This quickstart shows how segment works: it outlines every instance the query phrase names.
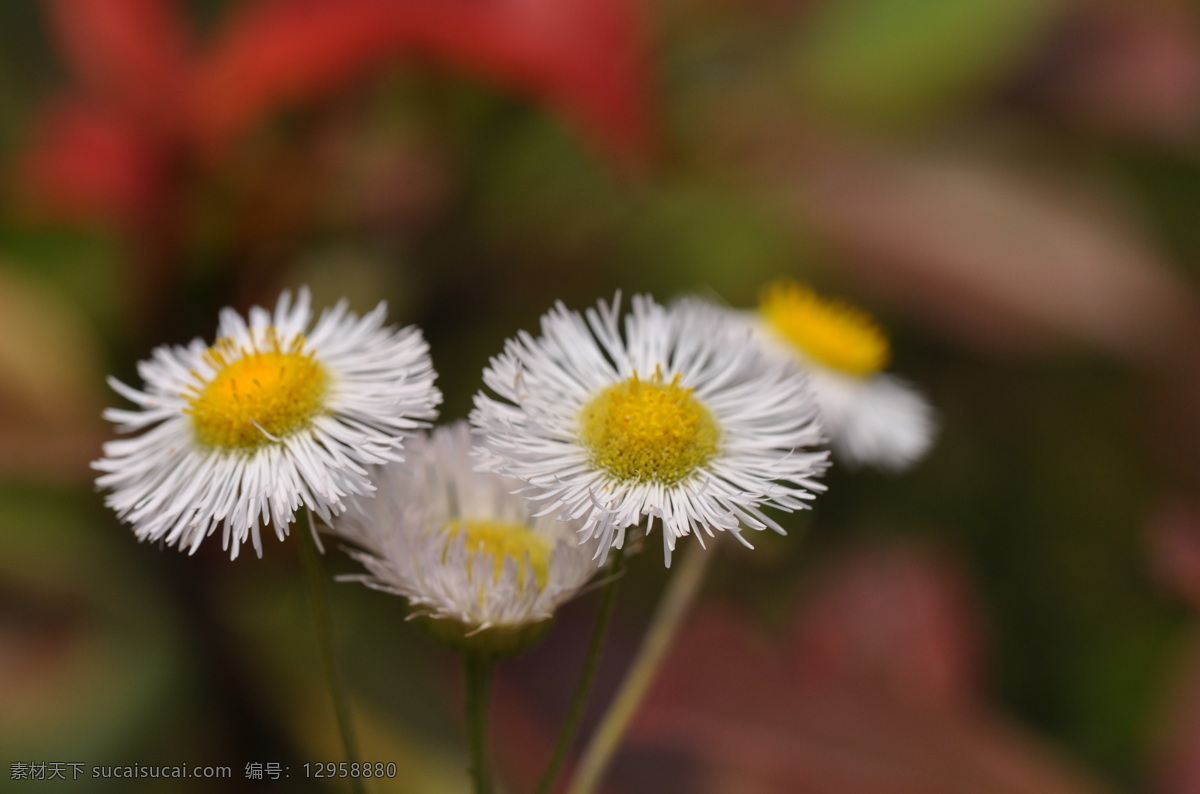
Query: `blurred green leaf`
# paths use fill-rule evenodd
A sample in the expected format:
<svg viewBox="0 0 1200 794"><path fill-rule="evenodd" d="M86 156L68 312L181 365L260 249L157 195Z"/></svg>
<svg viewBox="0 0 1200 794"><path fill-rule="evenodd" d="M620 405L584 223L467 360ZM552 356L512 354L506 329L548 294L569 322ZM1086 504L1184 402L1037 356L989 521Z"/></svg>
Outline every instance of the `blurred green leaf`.
<svg viewBox="0 0 1200 794"><path fill-rule="evenodd" d="M89 499L76 492L55 489L6 486L0 489L0 514L5 518L0 533L0 649L0 746L8 760L108 763L129 758L151 759L150 748L182 737L161 732L170 711L187 702L178 695L183 664L178 635L162 594L123 543L100 531ZM79 791L104 790L102 784L81 779Z"/></svg>
<svg viewBox="0 0 1200 794"><path fill-rule="evenodd" d="M457 794L469 788L463 740L456 722L456 709L447 706L445 695L459 672L456 665L445 666L450 657L404 619L406 612L402 598L369 590L355 583L330 582L328 593L341 665L351 693L351 708L364 761L394 763L399 770L396 778L372 780L368 788L375 794ZM332 760L340 751L340 741L320 662L308 601L302 583L279 572L239 580L238 586L225 592L231 623L257 669L269 672L266 696L309 759ZM326 539L327 551L323 563L329 576L362 570ZM296 539L291 537L284 552L291 551ZM251 560L248 565L261 568L261 561Z"/></svg>
<svg viewBox="0 0 1200 794"><path fill-rule="evenodd" d="M604 166L553 120L537 116L520 116L498 127L494 138L488 142L490 156L479 172L476 218L484 234L499 246L519 249L530 255L569 255L591 248L597 236L619 219L625 197Z"/></svg>
<svg viewBox="0 0 1200 794"><path fill-rule="evenodd" d="M1058 18L1062 0L847 0L825 4L815 19L806 20L797 66L801 88L819 108L862 123L887 125L920 122L951 108L953 104L997 82L1016 67Z"/></svg>
<svg viewBox="0 0 1200 794"><path fill-rule="evenodd" d="M124 288L120 263L122 255L115 237L100 231L54 226L28 227L0 223L0 254L5 257L4 265L24 277L36 279L68 299L87 318L107 332L119 322Z"/></svg>
<svg viewBox="0 0 1200 794"><path fill-rule="evenodd" d="M623 286L630 291L650 291L665 300L682 292L713 292L717 298L741 307L754 305L761 285L783 273L796 273L804 269L806 258L795 223L775 216L759 198L717 189L700 183L672 185L650 194L622 230L623 235L617 254Z"/></svg>

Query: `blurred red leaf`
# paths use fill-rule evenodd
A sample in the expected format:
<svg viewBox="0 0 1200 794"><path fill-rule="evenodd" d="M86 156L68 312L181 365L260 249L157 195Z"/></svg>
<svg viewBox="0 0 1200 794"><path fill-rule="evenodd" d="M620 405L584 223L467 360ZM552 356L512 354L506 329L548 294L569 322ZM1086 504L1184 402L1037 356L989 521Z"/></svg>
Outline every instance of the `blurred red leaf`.
<svg viewBox="0 0 1200 794"><path fill-rule="evenodd" d="M891 794L989 793L1080 794L1107 790L992 710L973 703L977 671L973 621L965 605L961 574L946 563L907 551L870 551L846 561L823 579L798 617L789 640L780 646L755 633L747 620L728 609L701 612L676 644L636 725L630 741L686 754L703 767L708 792L732 791Z"/></svg>
<svg viewBox="0 0 1200 794"><path fill-rule="evenodd" d="M53 0L49 5L51 27L61 53L74 74L79 88L93 100L135 117L144 125L153 128L180 123L180 106L185 100L188 67L187 29L176 2L168 0Z"/></svg>
<svg viewBox="0 0 1200 794"><path fill-rule="evenodd" d="M121 116L92 108L81 102L64 102L47 110L39 121L33 146L24 152L19 164L25 184L29 186L28 205L34 212L47 212L68 217L97 218L118 222L141 213L153 203L160 177L154 155L141 136L140 131Z"/></svg>
<svg viewBox="0 0 1200 794"><path fill-rule="evenodd" d="M225 31L200 68L196 121L205 144L219 149L279 105L315 100L341 87L381 61L414 51L532 96L564 112L613 155L627 157L644 150L649 135L639 23L627 0L272 0L247 7L228 21Z"/></svg>
<svg viewBox="0 0 1200 794"><path fill-rule="evenodd" d="M419 54L529 96L572 119L579 130L618 162L631 163L644 158L649 140L648 92L640 21L629 0L264 0L236 7L220 26L205 53L190 55L185 21L169 0L55 0L49 5L54 33L78 83L75 97L48 114L26 170L33 190L62 213L110 218L158 203L144 191L171 187L146 178L152 164L189 164L206 157L209 167L242 135L282 105L321 101L397 55Z"/></svg>

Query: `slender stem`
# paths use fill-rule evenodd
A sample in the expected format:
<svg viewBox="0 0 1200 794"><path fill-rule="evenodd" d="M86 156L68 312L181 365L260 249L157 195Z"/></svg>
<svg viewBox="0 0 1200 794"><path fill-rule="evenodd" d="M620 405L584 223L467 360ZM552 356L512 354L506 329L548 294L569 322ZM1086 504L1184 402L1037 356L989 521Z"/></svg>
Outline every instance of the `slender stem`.
<svg viewBox="0 0 1200 794"><path fill-rule="evenodd" d="M655 676L670 645L700 590L707 570L715 553L717 543L712 543L708 549L694 548L685 554L679 569L671 576L639 649L619 689L587 746L567 794L590 794L595 790Z"/></svg>
<svg viewBox="0 0 1200 794"><path fill-rule="evenodd" d="M331 615L326 590L326 576L311 515L306 510L308 530L298 529L306 585L326 683L333 701L337 723L346 759L350 763L358 762L360 757L349 705L349 694L337 658ZM350 778L354 791L365 794L365 784L361 778Z"/></svg>
<svg viewBox="0 0 1200 794"><path fill-rule="evenodd" d="M488 709L493 659L480 654L468 652L463 655L466 684L466 712L468 737L470 752L470 771L474 786L475 794L493 794L493 786L488 747Z"/></svg>
<svg viewBox="0 0 1200 794"><path fill-rule="evenodd" d="M578 728L596 671L612 613L618 582L624 567L624 548L617 548L612 551L608 572L609 581L605 584L600 605L582 670L564 723L560 731L554 751L534 794L546 794L556 779Z"/></svg>

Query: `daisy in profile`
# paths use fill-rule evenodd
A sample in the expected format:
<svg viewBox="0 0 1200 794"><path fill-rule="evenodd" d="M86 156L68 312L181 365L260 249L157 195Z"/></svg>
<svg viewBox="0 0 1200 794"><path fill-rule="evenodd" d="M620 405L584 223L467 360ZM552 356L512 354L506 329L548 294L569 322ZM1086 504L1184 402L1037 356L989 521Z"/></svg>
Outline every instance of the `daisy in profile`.
<svg viewBox="0 0 1200 794"><path fill-rule="evenodd" d="M474 642L496 656L518 649L539 633L558 606L575 595L597 570L590 560L594 549L577 544L574 534L579 522L565 523L548 516L534 517L531 502L513 493L522 484L489 472L475 472L470 427L461 421L412 440L404 462L373 468L377 499L355 499L353 508L334 522L333 533L358 547L349 552L369 573L348 578L406 598L413 610L441 638L461 647Z"/></svg>
<svg viewBox="0 0 1200 794"><path fill-rule="evenodd" d="M811 373L812 384L823 422L831 440L835 459L899 470L916 462L929 449L936 425L928 401L900 380L882 372L890 360L890 344L886 333L868 314L848 304L823 299L808 287L788 278L769 284L762 292L759 309L754 318L754 327L767 347L794 361Z"/></svg>
<svg viewBox="0 0 1200 794"><path fill-rule="evenodd" d="M645 296L635 296L622 328L618 299L579 314L559 304L542 318L540 338L522 331L484 371L484 382L499 398L478 393L471 421L485 435L484 465L527 484L522 492L562 519L582 521L580 535L598 538L597 557L623 543L625 530L645 520L647 532L660 522L667 565L678 538L727 530L741 540L743 528L784 530L761 509L768 506L792 512L824 488L815 479L824 470L826 453L805 451L822 440L806 378L786 362L766 356L749 331L706 304L689 300L666 309Z"/></svg>
<svg viewBox="0 0 1200 794"><path fill-rule="evenodd" d="M230 308L221 312L216 341L210 346L198 338L187 346L160 346L137 369L145 384L140 390L110 378L111 388L136 405L135 409L108 409L103 415L121 431L137 435L104 444L104 457L91 465L102 473L96 485L109 491L105 503L134 528L136 537L195 552L205 538L220 528L223 546L235 558L246 541L262 556L261 525L272 525L281 541L301 505L326 520L344 509L346 496L369 494L372 489L364 465L399 459L405 437L434 417L440 398L426 344L418 328L385 327L385 303L361 318L349 312L344 301L324 312L313 326L309 290L301 288L294 303L289 292L282 293L273 313L257 306L250 310L248 322Z"/></svg>

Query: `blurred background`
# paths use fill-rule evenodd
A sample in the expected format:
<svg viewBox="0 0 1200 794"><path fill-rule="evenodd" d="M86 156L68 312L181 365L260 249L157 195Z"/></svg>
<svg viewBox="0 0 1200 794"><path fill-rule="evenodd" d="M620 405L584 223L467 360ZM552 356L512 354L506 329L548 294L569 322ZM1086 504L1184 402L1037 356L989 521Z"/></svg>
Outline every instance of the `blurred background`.
<svg viewBox="0 0 1200 794"><path fill-rule="evenodd" d="M449 420L466 415L486 359L558 299L579 309L619 289L667 298L693 292L749 308L764 282L788 274L867 307L894 333L895 369L930 397L942 426L931 455L902 476L835 467L813 512L785 518L791 534L727 549L607 783L610 792L1200 793L1200 303L1200 4L1186 0L740 0L20 0L0 4L0 753L6 790L210 791L212 783L8 782L12 763L231 764L234 779L219 790L342 791L302 777L301 763L341 760L292 539L232 563L211 543L192 557L138 543L102 504L87 466L111 433L99 412L120 402L103 377L129 380L154 345L212 338L219 307L272 303L280 288L310 284L319 307L346 295L360 312L386 298L393 322L420 324L430 341ZM398 600L352 584L332 585L333 609L367 760L397 763L397 778L371 784L374 792L466 792L458 666L405 621ZM495 719L503 775L517 792L536 782L576 677L596 607L595 592L569 605L541 647L501 667ZM654 541L626 576L595 703L614 687L666 578ZM286 764L288 781L244 782L246 763ZM335 574L354 567L337 551L326 556Z"/></svg>

